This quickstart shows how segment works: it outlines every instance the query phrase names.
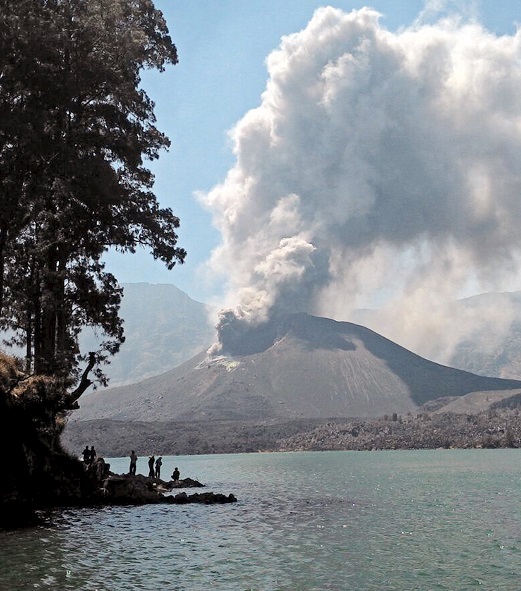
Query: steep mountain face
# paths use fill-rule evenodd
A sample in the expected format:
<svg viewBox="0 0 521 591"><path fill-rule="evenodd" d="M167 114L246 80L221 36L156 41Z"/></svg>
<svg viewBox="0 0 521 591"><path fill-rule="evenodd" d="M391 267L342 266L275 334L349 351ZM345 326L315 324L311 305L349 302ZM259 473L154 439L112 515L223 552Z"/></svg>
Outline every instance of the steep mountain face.
<svg viewBox="0 0 521 591"><path fill-rule="evenodd" d="M111 360L111 364L105 370L111 381L111 386L134 383L169 370L194 356L210 344L215 337L215 329L210 325L205 305L195 301L173 285L154 285L146 283L123 283L124 293L120 314L124 320L125 340L119 353ZM81 339L82 350L95 350L97 342L93 334L83 333Z"/></svg>
<svg viewBox="0 0 521 591"><path fill-rule="evenodd" d="M281 317L269 324L242 334L239 339L228 339L228 349L233 355L210 357L201 353L173 370L136 384L92 393L80 400L80 409L73 414L72 420L107 419L153 421L164 420L243 420L345 417L374 417L392 413L403 414L414 410L427 401L446 396L461 396L471 392L505 390L521 388L521 381L485 377L432 363L362 326L299 314Z"/></svg>

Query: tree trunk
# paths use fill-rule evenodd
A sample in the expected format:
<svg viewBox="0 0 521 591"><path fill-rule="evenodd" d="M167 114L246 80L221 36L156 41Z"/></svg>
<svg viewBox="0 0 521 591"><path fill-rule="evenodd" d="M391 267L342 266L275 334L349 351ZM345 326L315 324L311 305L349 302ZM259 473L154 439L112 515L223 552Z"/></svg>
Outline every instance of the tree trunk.
<svg viewBox="0 0 521 591"><path fill-rule="evenodd" d="M4 227L0 231L0 318L3 313L3 309L5 282L5 254L7 231Z"/></svg>
<svg viewBox="0 0 521 591"><path fill-rule="evenodd" d="M40 300L40 313L39 334L35 336L35 351L39 351L35 358L35 373L49 375L54 373L56 369L56 346L57 324L57 309L56 294L60 292L59 285L57 285L58 277L56 255L52 252L48 252L46 266L42 283L42 288Z"/></svg>

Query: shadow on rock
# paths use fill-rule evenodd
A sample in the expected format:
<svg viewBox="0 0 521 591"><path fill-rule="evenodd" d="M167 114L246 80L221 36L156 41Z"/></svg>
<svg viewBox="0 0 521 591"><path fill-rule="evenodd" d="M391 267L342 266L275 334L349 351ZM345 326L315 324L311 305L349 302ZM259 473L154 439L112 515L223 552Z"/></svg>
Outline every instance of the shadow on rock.
<svg viewBox="0 0 521 591"><path fill-rule="evenodd" d="M183 488L197 488L206 486L196 480L188 478L177 481L166 481L141 475L119 475L110 473L107 477L103 479L92 501L101 504L135 505L156 503L177 504L195 503L210 504L219 504L236 502L237 500L233 494L226 495L219 493L210 492L189 494L182 492L175 495L167 494L174 489Z"/></svg>

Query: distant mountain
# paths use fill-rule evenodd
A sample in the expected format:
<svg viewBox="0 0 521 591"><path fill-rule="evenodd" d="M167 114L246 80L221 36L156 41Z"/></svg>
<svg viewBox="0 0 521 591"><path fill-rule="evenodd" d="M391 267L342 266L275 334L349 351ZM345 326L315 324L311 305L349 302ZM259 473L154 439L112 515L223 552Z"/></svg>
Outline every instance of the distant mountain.
<svg viewBox="0 0 521 591"><path fill-rule="evenodd" d="M459 300L453 303L450 310L451 315L454 319L455 328L461 336L449 356L445 355L443 361L450 366L481 375L513 379L521 379L521 292L504 292L502 293L486 293ZM366 309L354 311L351 320L355 322L379 331L381 324L378 311ZM448 349L453 335L447 335L447 342L436 342L439 350ZM461 331L461 326L465 326L465 330ZM441 335L437 335L438 341Z"/></svg>
<svg viewBox="0 0 521 591"><path fill-rule="evenodd" d="M476 323L471 335L459 343L450 359L450 364L478 374L508 378L521 379L521 292L483 294L458 301L457 305L466 310L481 309L503 310L508 309L512 321L507 328L501 327L495 327L494 323L480 321L476 314Z"/></svg>
<svg viewBox="0 0 521 591"><path fill-rule="evenodd" d="M111 381L111 387L139 382L146 378L169 371L208 347L215 339L215 329L210 325L206 304L197 302L171 284L125 283L121 312L125 325L126 342L107 368ZM457 345L450 356L443 359L447 365L480 375L513 379L521 379L521 292L483 294L456 301L453 306L455 318L472 317L472 330ZM379 331L378 324L374 322L374 310L356 310L353 314L352 321ZM494 312L486 319L481 310L498 311L508 310L512 322L506 326L494 323Z"/></svg>
<svg viewBox="0 0 521 591"><path fill-rule="evenodd" d="M111 386L137 382L151 376L163 373L191 358L213 342L215 329L210 325L205 305L195 301L172 284L126 283L122 285L124 292L120 313L123 319L126 339L119 353L113 357L110 365L105 368L111 380ZM81 338L82 350L94 350L97 342L93 335L84 333Z"/></svg>
<svg viewBox="0 0 521 591"><path fill-rule="evenodd" d="M471 392L521 389L521 381L484 377L428 361L370 330L359 325L301 314L295 314L280 318L243 338L244 343L236 342L234 355L210 358L203 352L173 370L132 385L95 392L80 399L80 409L71 415L74 422L100 418L136 421L165 421L291 419L335 417L375 417L393 413L402 414L418 409L424 403L442 397L462 396ZM240 354L242 345L247 354Z"/></svg>
<svg viewBox="0 0 521 591"><path fill-rule="evenodd" d="M125 283L121 314L125 321L126 342L106 370L111 380L110 387L140 382L147 378L169 371L210 346L215 339L215 331L209 320L206 305L195 301L172 284ZM453 304L454 318L472 317L471 330L457 345L450 356L444 356L442 360L433 356L433 360L479 375L521 380L521 292L506 293L488 293L460 300ZM355 310L350 320L380 332L376 310ZM486 317L480 312L485 310L502 312L507 309L512 321L506 325L493 322L494 313ZM81 340L83 350L92 350L95 341L91 335L84 334Z"/></svg>

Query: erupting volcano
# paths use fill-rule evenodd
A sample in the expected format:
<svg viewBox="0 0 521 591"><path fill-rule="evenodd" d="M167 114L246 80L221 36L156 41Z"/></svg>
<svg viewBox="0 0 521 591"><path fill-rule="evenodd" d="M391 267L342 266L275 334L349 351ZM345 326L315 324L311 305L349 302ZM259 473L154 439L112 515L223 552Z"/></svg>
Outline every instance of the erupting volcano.
<svg viewBox="0 0 521 591"><path fill-rule="evenodd" d="M204 352L171 371L134 385L94 393L86 398L75 416L81 420L100 418L154 421L163 420L232 420L349 417L372 417L395 413L402 414L413 411L426 402L440 397L464 395L471 392L521 389L521 381L484 377L431 362L360 325L297 313L279 316L255 327L227 315L221 325L220 340L221 354L211 356Z"/></svg>

